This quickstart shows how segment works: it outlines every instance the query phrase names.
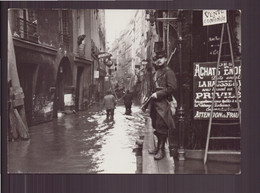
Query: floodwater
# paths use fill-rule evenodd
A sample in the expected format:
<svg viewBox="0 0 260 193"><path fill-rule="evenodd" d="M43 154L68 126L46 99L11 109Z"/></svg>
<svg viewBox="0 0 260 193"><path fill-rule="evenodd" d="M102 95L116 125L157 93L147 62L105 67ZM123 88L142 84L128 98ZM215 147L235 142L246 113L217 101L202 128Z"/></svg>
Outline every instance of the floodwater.
<svg viewBox="0 0 260 193"><path fill-rule="evenodd" d="M29 128L30 140L26 141L21 141L9 142L8 149L8 169L9 173L80 173L84 174L89 173L136 173L136 156L133 150L136 146L135 141L143 134L145 121L140 109L137 105L132 108L132 116L124 115L125 109L123 106L118 106L115 111L114 121L109 122L105 121L106 117L105 111L96 106L87 111L79 112L76 114L65 115L50 122L35 126Z"/></svg>

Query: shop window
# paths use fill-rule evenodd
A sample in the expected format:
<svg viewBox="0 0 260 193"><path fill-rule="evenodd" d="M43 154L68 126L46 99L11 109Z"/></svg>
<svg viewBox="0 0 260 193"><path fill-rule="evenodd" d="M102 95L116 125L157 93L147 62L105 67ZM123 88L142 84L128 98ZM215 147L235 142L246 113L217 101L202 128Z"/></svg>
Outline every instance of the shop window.
<svg viewBox="0 0 260 193"><path fill-rule="evenodd" d="M217 61L219 51L219 47L221 35L222 24L207 26L203 26L202 21L202 11L194 11L193 16L193 25L192 29L193 37L193 61ZM239 11L233 10L228 12L228 23L229 23L232 42L234 58L237 59L241 56L240 49L240 39L239 35L240 27L240 15ZM230 53L228 41L228 35L225 27L225 32L223 37L223 41L222 50L223 60L230 60Z"/></svg>

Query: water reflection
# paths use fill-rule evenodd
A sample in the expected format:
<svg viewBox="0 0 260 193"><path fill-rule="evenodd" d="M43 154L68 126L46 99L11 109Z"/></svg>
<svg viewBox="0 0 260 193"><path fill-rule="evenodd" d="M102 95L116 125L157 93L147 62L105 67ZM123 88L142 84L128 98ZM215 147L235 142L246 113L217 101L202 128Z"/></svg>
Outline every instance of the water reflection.
<svg viewBox="0 0 260 193"><path fill-rule="evenodd" d="M104 111L98 110L63 116L51 122L32 127L30 129L31 140L27 141L10 142L8 152L8 172L41 173L135 173L136 169L136 158L134 153L132 152L135 147L135 142L139 135L142 135L144 127L144 120L140 113L139 107L133 107L133 116L123 116L125 109L119 106L115 111L114 121L110 122L104 121L106 116Z"/></svg>

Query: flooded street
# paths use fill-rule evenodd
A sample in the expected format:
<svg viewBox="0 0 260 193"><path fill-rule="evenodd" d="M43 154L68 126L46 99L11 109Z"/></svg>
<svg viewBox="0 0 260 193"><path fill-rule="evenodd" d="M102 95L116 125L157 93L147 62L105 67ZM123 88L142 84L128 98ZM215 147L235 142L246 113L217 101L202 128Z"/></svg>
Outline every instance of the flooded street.
<svg viewBox="0 0 260 193"><path fill-rule="evenodd" d="M31 127L29 128L30 136L30 140L26 141L21 141L9 142L8 157L8 169L10 173L99 173L136 173L136 157L133 149L136 147L135 142L143 132L144 128L144 118L139 107L135 105L132 109L132 116L124 115L126 109L122 106L116 106L114 120L110 122L105 121L106 117L105 111L97 106L93 106L89 111L79 112L76 114L65 115L50 122Z"/></svg>

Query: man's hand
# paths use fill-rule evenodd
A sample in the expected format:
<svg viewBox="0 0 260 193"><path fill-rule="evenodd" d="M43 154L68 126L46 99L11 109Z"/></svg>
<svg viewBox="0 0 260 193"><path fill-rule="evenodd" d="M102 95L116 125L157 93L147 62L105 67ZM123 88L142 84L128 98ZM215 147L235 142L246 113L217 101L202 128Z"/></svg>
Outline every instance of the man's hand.
<svg viewBox="0 0 260 193"><path fill-rule="evenodd" d="M157 94L155 93L154 93L150 96L152 97L150 98L157 99Z"/></svg>

